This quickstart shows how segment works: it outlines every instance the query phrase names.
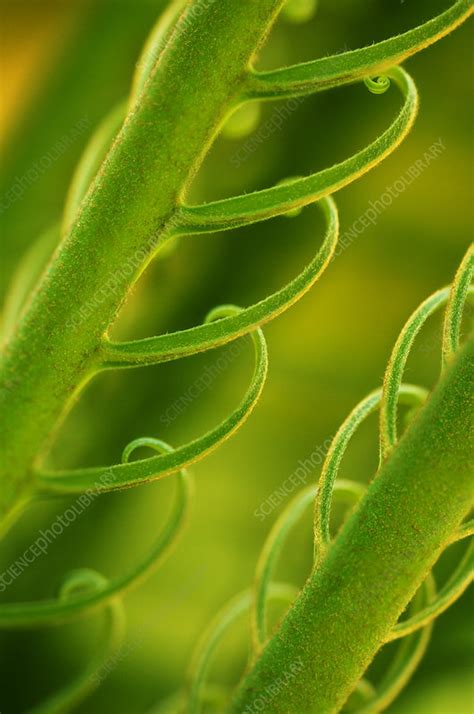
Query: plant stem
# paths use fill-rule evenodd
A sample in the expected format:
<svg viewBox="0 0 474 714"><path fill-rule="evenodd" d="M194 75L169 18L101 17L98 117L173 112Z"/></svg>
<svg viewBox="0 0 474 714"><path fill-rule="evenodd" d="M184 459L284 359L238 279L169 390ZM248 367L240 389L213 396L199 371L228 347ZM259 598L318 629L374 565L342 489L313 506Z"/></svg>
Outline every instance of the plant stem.
<svg viewBox="0 0 474 714"><path fill-rule="evenodd" d="M301 594L253 668L243 681L231 708L231 712L248 713L257 711L258 700L264 701L266 714L289 714L313 711L322 714L338 712L379 649L388 638L392 628L474 502L473 466L465 441L471 432L473 416L472 394L474 342L472 338L453 362L414 421L403 436L389 459L384 463L358 508L347 522L306 584ZM291 666L298 662L298 673L287 686L278 685Z"/></svg>
<svg viewBox="0 0 474 714"><path fill-rule="evenodd" d="M8 514L34 487L33 467L79 391L97 369L97 355L102 338L114 319L130 288L156 252L165 228L173 216L205 153L248 74L249 62L262 42L283 0L190 0L166 48L160 53L143 91L131 108L125 123L80 208L75 222L52 261L8 345L0 365L0 418L3 426L0 475L0 519Z"/></svg>

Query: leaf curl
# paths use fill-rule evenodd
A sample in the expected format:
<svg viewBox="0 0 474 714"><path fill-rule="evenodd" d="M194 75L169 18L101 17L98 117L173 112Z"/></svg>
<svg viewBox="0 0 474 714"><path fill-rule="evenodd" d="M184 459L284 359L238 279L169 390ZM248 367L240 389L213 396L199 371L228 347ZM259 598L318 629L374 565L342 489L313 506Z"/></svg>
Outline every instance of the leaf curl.
<svg viewBox="0 0 474 714"><path fill-rule="evenodd" d="M191 662L189 677L189 693L188 710L189 714L198 714L202 711L201 706L202 693L205 686L212 659L218 646L229 629L240 617L249 611L252 603L252 591L248 589L231 600L216 616L198 643ZM297 592L294 587L285 583L273 583L269 590L269 598L287 601L293 599Z"/></svg>
<svg viewBox="0 0 474 714"><path fill-rule="evenodd" d="M192 488L192 484L189 474L182 469L177 476L177 487L171 511L155 542L146 555L124 575L113 581L101 581L100 587L70 595L70 597L53 600L0 604L0 628L7 629L30 627L39 627L62 622L108 604L132 588L136 587L154 571L164 561L179 537L184 527L189 510ZM160 439L142 438L134 441L124 449L123 459L126 463L136 448L150 448L160 453L172 453L173 449Z"/></svg>
<svg viewBox="0 0 474 714"><path fill-rule="evenodd" d="M63 714L78 705L100 685L98 674L103 666L113 655L117 650L123 640L125 615L122 601L117 597L105 603L105 627L98 646L91 661L84 670L70 683L39 705L28 710L28 714ZM59 601L66 601L78 592L93 592L102 591L108 584L106 579L98 573L90 570L83 569L69 574L62 585L59 595Z"/></svg>
<svg viewBox="0 0 474 714"><path fill-rule="evenodd" d="M474 244L471 244L455 276L451 290L446 311L443 333L443 369L451 361L459 347L462 321L465 305L469 295L473 296L472 284L474 273Z"/></svg>
<svg viewBox="0 0 474 714"><path fill-rule="evenodd" d="M447 287L438 291L425 300L415 311L408 320L402 330L393 349L385 374L380 413L380 446L381 460L386 459L397 443L397 410L399 389L403 376L407 360L415 340L423 326L429 317L446 304L451 289Z"/></svg>
<svg viewBox="0 0 474 714"><path fill-rule="evenodd" d="M341 463L350 441L362 423L381 406L383 393L380 389L371 393L355 407L340 427L333 440L327 454L322 470L315 505L314 531L315 535L315 558L322 559L330 543L330 517L333 489ZM424 403L428 394L426 390L415 385L400 385L397 391L397 400L409 405L418 405Z"/></svg>
<svg viewBox="0 0 474 714"><path fill-rule="evenodd" d="M298 276L281 289L256 304L241 310L231 312L218 321L206 319L204 324L187 330L124 343L105 341L99 358L103 368L110 369L132 367L159 363L187 356L220 346L249 332L271 320L297 302L314 284L325 270L334 254L339 236L339 220L336 205L330 197L319 202L326 221L326 233L322 244L314 258Z"/></svg>
<svg viewBox="0 0 474 714"><path fill-rule="evenodd" d="M412 127L418 111L418 95L416 87L410 75L400 67L393 67L385 73L401 91L404 102L394 121L377 139L363 149L344 161L317 173L263 190L198 206L184 206L179 209L173 222L175 233L207 233L239 227L287 213L292 210L305 206L331 194L349 184L366 173L394 151L407 135Z"/></svg>
<svg viewBox="0 0 474 714"><path fill-rule="evenodd" d="M367 77L383 73L391 66L399 63L450 33L473 13L474 7L472 0L458 0L445 12L423 24L404 33L367 47L276 70L261 72L253 71L244 89L244 97L251 99L272 99L304 95L351 83Z"/></svg>
<svg viewBox="0 0 474 714"><path fill-rule="evenodd" d="M281 552L291 530L301 518L308 506L314 503L317 492L317 485L311 485L298 493L284 510L273 526L264 544L257 564L255 582L255 594L251 614L252 635L255 653L259 653L267 641L267 604L269 590ZM334 493L340 497L347 499L352 504L358 501L365 492L365 487L355 482L344 480L339 480L334 483Z"/></svg>
<svg viewBox="0 0 474 714"><path fill-rule="evenodd" d="M394 347L385 373L382 402L380 412L380 449L381 461L387 458L397 443L397 408L398 392L409 355L417 336L430 316L447 304L448 306L445 319L443 349L445 362L459 346L461 318L467 296L474 294L474 288L470 286L473 269L473 253L471 249L461 264L452 287L446 287L436 292L426 299L413 313L404 326Z"/></svg>
<svg viewBox="0 0 474 714"><path fill-rule="evenodd" d="M414 615L398 623L393 629L387 641L391 641L408 635L427 625L449 608L467 589L474 579L474 542L471 542L467 548L465 553L459 564L446 583L428 605Z"/></svg>
<svg viewBox="0 0 474 714"><path fill-rule="evenodd" d="M99 467L52 472L38 471L36 478L36 484L39 491L45 495L81 493L90 490L99 493L114 491L161 479L200 460L230 437L247 419L257 404L266 379L268 367L268 356L266 343L262 331L258 328L251 336L255 354L255 367L251 382L240 404L233 412L214 428L190 442L171 451L143 460L113 465L107 468ZM222 306L211 313L211 320L218 319L230 314L237 314L240 309L233 306ZM108 474L107 480L103 479L104 472Z"/></svg>

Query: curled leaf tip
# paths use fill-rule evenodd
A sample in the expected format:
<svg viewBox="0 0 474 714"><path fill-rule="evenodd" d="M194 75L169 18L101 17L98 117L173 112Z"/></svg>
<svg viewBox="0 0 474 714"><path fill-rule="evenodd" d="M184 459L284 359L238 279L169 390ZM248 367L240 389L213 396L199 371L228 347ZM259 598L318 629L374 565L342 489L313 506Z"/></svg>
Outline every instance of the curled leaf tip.
<svg viewBox="0 0 474 714"><path fill-rule="evenodd" d="M209 324L216 321L221 320L225 318L237 315L242 312L242 308L234 305L227 304L225 305L221 305L214 308L206 315L204 319L203 324Z"/></svg>
<svg viewBox="0 0 474 714"><path fill-rule="evenodd" d="M64 600L78 595L91 593L99 591L107 585L107 579L101 574L93 570L84 568L82 569L74 570L65 577L59 589L58 598Z"/></svg>
<svg viewBox="0 0 474 714"><path fill-rule="evenodd" d="M376 94L376 95L385 93L391 86L391 82L390 78L386 75L381 75L377 77L368 77L364 79L364 84L372 94Z"/></svg>

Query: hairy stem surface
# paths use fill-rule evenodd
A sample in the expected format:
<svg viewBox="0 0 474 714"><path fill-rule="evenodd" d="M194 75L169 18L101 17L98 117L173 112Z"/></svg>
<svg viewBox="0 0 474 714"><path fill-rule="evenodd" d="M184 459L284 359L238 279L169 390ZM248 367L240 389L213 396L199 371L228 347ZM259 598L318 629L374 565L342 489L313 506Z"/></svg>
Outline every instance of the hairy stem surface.
<svg viewBox="0 0 474 714"><path fill-rule="evenodd" d="M265 711L269 714L298 713L306 711L328 714L339 711L378 650L387 640L394 625L474 502L473 464L461 433L468 439L473 419L472 395L474 342L472 338L455 360L389 459L384 463L358 508L346 524L309 580L297 601L251 671L244 680L231 708L232 712L253 712L256 700L266 696ZM298 676L286 688L273 686L295 661L298 665Z"/></svg>
<svg viewBox="0 0 474 714"><path fill-rule="evenodd" d="M8 514L33 486L32 468L37 457L44 449L53 430L72 403L75 395L96 370L96 357L104 334L114 319L130 288L156 251L185 191L248 73L249 62L261 43L283 0L222 0L215 2L192 0L183 11L172 38L157 56L143 91L139 93L107 157L80 207L75 221L44 277L7 348L0 367L0 420L4 426L0 472L0 518Z"/></svg>

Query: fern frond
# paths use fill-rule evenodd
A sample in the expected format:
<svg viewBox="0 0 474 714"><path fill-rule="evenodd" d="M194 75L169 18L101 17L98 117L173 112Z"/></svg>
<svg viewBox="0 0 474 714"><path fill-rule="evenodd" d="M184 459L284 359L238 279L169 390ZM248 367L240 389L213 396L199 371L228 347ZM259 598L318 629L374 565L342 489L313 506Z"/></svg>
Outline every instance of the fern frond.
<svg viewBox="0 0 474 714"><path fill-rule="evenodd" d="M293 66L266 72L253 72L248 81L245 96L252 99L272 99L305 95L354 82L378 74L384 74L389 67L399 63L445 36L467 19L474 11L473 0L458 0L445 12L423 24L402 34L364 48L350 51Z"/></svg>
<svg viewBox="0 0 474 714"><path fill-rule="evenodd" d="M175 232L192 233L205 233L239 227L286 213L314 202L342 188L363 175L392 153L408 134L413 125L418 109L418 95L416 87L410 75L400 67L393 67L386 72L386 76L394 82L401 92L404 102L394 121L377 139L365 148L346 160L329 168L309 176L292 180L267 189L198 206L184 206L179 210L173 223Z"/></svg>
<svg viewBox="0 0 474 714"><path fill-rule="evenodd" d="M175 333L123 343L116 343L105 339L98 357L102 368L113 368L132 367L153 364L188 356L202 351L220 346L238 337L246 334L269 321L287 309L304 295L320 277L334 255L339 235L339 220L336 205L330 197L319 202L327 224L324 241L313 259L300 274L283 288L256 304L238 311L233 311L217 320L206 319L202 325Z"/></svg>
<svg viewBox="0 0 474 714"><path fill-rule="evenodd" d="M192 482L189 475L184 469L176 474L177 486L171 511L155 542L146 555L132 568L127 573L112 581L101 581L100 587L83 589L75 593L70 593L70 597L35 602L15 603L1 603L0 608L0 628L7 629L30 627L38 627L61 623L70 619L111 603L130 589L136 587L164 562L179 538L185 525L189 511L192 492ZM174 449L159 439L143 438L130 443L123 451L123 460L126 464L135 450L139 448L149 448L162 454L170 454ZM97 494L97 489L92 489L85 494L86 503L90 503ZM109 471L101 474L102 482L105 486L112 477Z"/></svg>
<svg viewBox="0 0 474 714"><path fill-rule="evenodd" d="M432 520L432 490L428 489L426 516L420 517L419 506L425 487L422 470L412 466L415 478L406 478L400 454L401 447L407 449L407 437L417 433L419 419L411 420L406 434L399 440L396 429L396 413L399 402L417 406L421 415L433 404L426 389L401 383L406 362L416 337L429 316L446 304L444 331L445 339L460 353L460 328L465 301L472 290L472 249L464 259L451 287L437 292L423 303L406 323L391 355L383 388L375 391L354 408L334 437L323 465L318 488L311 486L297 494L277 521L264 546L258 564L251 624L256 657L228 710L237 712L251 706L256 694L281 668L283 662L290 662L297 655L305 661L296 686L283 690L266 702L268 712L297 711L301 703L316 705L323 712L338 710L357 685L359 697L365 691L365 703L354 707L352 698L348 711L364 714L375 714L390 705L410 679L426 650L434 620L459 598L474 578L474 543L470 543L461 561L447 582L436 592L430 567L419 576L421 584L416 594L408 592L401 601L398 617L411 598L408 615L393 627L385 622L377 593L391 603L397 576L385 564L384 540L390 540L389 551L400 548L401 552L393 562L402 569L403 557L411 561L415 558L414 549L423 532L430 534L436 524ZM268 641L266 619L266 594L271 584L277 561L289 531L313 500L315 504L314 540L315 544L314 566L310 578L288 612L276 633ZM350 495L358 497L359 504L337 538L333 540L329 530L333 493L338 490L338 470L350 440L367 417L377 410L381 410L380 437L384 459L365 497L361 487L351 486ZM397 639L401 641L391 665L373 692L366 681L355 678L356 665L351 647L355 640L346 638L345 627L356 627L370 598L366 589L370 585L386 631L375 648L372 631L367 627L367 665L382 645ZM437 543L436 558L453 543L473 535L473 521L467 520ZM449 463L445 470L458 479L463 473L466 495L459 509L469 509L473 503L472 481L467 474L469 467L461 458L459 468ZM471 396L461 381L453 391L463 403L458 409L463 425L469 422L466 402ZM408 517L408 537L404 530L404 512L393 515L393 510L403 496L405 510L412 497L415 505ZM394 464L403 470L397 489L386 481L386 473ZM350 586L341 590L339 582L350 567L369 571L349 580ZM382 506L382 515L367 507L367 500L375 491ZM371 582L372 571L385 573L390 585L385 598L383 577ZM468 371L469 352L464 355L462 377ZM362 527L366 530L365 540L353 543ZM440 501L445 509L448 493L445 488ZM367 549L369 560L361 560L359 551ZM332 694L332 676L341 680ZM342 560L334 566L335 553L342 554ZM382 499L378 493L384 480L385 493ZM373 607L370 616L371 628L376 613ZM419 448L408 446L418 456ZM315 594L319 583L324 591ZM363 636L358 632L359 649ZM410 539L411 532L416 532L416 539ZM440 447L445 450L448 444L443 442ZM449 410L452 397L446 403Z"/></svg>

